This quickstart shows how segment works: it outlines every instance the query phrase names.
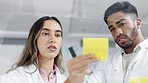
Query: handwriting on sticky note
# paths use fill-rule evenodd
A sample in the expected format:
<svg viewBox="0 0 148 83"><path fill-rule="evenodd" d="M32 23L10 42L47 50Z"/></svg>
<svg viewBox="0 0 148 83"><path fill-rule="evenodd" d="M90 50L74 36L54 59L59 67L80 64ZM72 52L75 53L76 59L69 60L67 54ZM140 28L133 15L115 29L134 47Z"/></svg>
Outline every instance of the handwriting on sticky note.
<svg viewBox="0 0 148 83"><path fill-rule="evenodd" d="M148 78L146 77L138 77L140 78L136 77L138 78L132 78L128 79L130 80L130 83L148 83Z"/></svg>
<svg viewBox="0 0 148 83"><path fill-rule="evenodd" d="M96 58L101 61L106 61L108 58L108 49L109 47L108 42L108 38L83 38L83 54L88 54L93 53L95 58Z"/></svg>

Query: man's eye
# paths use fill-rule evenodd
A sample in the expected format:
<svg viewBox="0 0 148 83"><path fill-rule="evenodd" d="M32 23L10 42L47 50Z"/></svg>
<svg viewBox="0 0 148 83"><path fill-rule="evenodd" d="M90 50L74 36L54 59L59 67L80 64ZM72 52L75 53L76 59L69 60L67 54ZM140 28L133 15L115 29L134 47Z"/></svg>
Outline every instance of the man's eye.
<svg viewBox="0 0 148 83"><path fill-rule="evenodd" d="M111 27L110 32L113 32L114 30L114 28L112 28Z"/></svg>
<svg viewBox="0 0 148 83"><path fill-rule="evenodd" d="M125 25L125 23L121 23L120 22L119 27L121 27Z"/></svg>

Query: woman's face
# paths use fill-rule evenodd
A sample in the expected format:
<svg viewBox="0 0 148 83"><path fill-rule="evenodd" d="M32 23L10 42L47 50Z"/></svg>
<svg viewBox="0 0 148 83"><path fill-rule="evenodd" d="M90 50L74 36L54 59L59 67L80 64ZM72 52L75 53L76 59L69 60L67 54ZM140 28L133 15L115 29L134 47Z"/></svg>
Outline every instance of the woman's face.
<svg viewBox="0 0 148 83"><path fill-rule="evenodd" d="M43 28L42 28L38 38L37 41L37 45L39 52L39 57L41 58L50 59L54 59L58 54L60 50L62 43L62 32L61 27L56 21L52 20L46 20L44 23Z"/></svg>

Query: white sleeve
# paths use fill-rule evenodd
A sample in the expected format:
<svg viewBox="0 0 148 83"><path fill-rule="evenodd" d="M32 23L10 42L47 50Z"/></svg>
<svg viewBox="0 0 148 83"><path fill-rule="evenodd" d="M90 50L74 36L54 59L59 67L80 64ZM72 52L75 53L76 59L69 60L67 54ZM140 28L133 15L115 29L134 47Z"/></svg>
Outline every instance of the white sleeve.
<svg viewBox="0 0 148 83"><path fill-rule="evenodd" d="M0 83L17 83L19 82L16 82L16 78L17 80L19 79L14 76L10 76L6 74L4 74L0 76Z"/></svg>
<svg viewBox="0 0 148 83"><path fill-rule="evenodd" d="M105 64L100 62L98 62L98 63L92 72L86 79L85 83L105 83L105 77L104 68Z"/></svg>
<svg viewBox="0 0 148 83"><path fill-rule="evenodd" d="M12 71L10 71L10 72L6 74L2 74L0 77L0 83L21 83L19 82L23 83L25 83L19 80L22 80L20 79L24 77L20 76L20 73L18 71L14 70Z"/></svg>

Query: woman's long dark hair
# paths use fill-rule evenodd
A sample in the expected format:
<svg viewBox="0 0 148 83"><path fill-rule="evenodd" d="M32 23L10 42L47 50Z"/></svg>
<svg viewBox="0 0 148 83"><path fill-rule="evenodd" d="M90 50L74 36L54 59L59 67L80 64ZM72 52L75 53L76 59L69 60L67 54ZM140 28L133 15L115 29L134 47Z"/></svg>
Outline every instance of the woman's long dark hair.
<svg viewBox="0 0 148 83"><path fill-rule="evenodd" d="M39 35L41 30L43 27L45 21L48 20L53 20L57 22L61 27L62 30L62 26L59 20L55 17L54 17L45 16L41 18L36 21L31 28L27 39L26 44L22 53L22 57L21 58L16 65L15 69L16 68L22 66L28 66L32 64L36 65L37 68L39 65L38 61L38 57L39 51L37 47L37 39ZM64 71L64 70L61 65L62 53L60 48L59 54L54 58L54 63L59 69L62 74Z"/></svg>

